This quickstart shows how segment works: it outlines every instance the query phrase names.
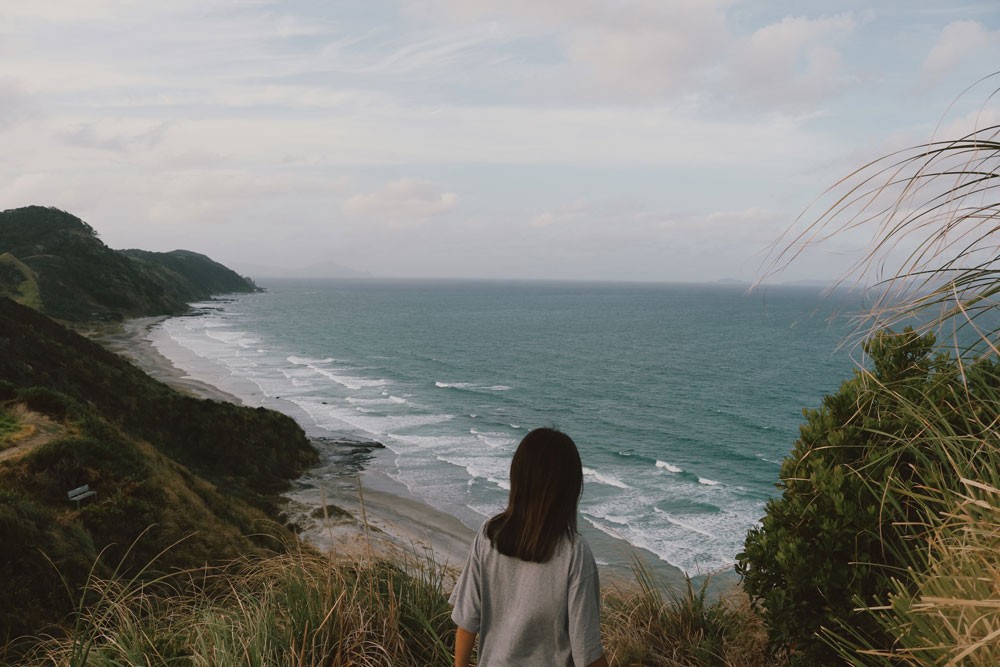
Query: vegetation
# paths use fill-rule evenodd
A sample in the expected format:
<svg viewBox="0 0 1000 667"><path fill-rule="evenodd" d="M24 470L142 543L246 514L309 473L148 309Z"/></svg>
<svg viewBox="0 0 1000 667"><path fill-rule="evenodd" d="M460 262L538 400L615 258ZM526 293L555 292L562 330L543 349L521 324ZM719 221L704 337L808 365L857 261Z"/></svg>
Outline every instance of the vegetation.
<svg viewBox="0 0 1000 667"><path fill-rule="evenodd" d="M0 293L56 318L68 321L118 320L128 317L178 313L186 310L188 302L205 299L214 293L247 292L258 289L251 281L202 255L180 250L167 253L155 253L137 250L114 251L103 244L92 227L73 215L53 208L31 206L0 212Z"/></svg>
<svg viewBox="0 0 1000 667"><path fill-rule="evenodd" d="M796 448L782 469L783 498L771 503L760 528L749 533L740 565L747 591L762 605L774 647L791 650L794 663L814 664L818 661L860 665L994 665L1000 662L1000 440L1000 382L997 297L1000 293L1000 201L996 196L1000 173L1000 126L992 126L951 141L938 141L903 151L864 166L833 189L834 202L807 229L780 245L771 268L778 270L812 242L874 226L874 245L846 279L877 277L867 337L873 372L860 372L808 419ZM954 352L954 357L931 353L932 338L919 332L935 332ZM909 323L918 329L893 337L882 329Z"/></svg>
<svg viewBox="0 0 1000 667"><path fill-rule="evenodd" d="M669 587L638 562L634 568L637 584L626 589L616 589L605 596L603 615L603 639L611 664L673 667L678 665L748 667L760 666L779 667L784 664L784 659L770 655L766 629L760 616L751 608L747 599L738 588L711 601L707 600L708 580L696 587L688 577L685 588L678 590Z"/></svg>
<svg viewBox="0 0 1000 667"><path fill-rule="evenodd" d="M737 564L746 592L761 602L774 646L794 647L794 663L806 665L833 663L836 653L819 631L825 628L846 633L875 646L890 645L895 638L869 614L855 612L859 605L875 606L896 589L911 589L925 574L910 564L908 555L925 536L927 507L920 499L932 483L944 493L961 491L961 481L973 471L967 465L982 449L979 439L985 434L983 418L994 419L1000 407L993 396L1000 385L1000 368L987 359L964 367L946 354L932 354L934 338L908 330L899 336L880 332L865 344L874 370L859 371L817 410L807 411L798 441L781 469L781 497L769 502L761 525L751 530ZM956 447L942 451L928 436L928 422L932 417L952 434Z"/></svg>
<svg viewBox="0 0 1000 667"><path fill-rule="evenodd" d="M74 630L67 636L40 641L23 662L30 665L140 664L231 665L376 665L390 667L443 667L453 664L451 650L454 631L446 594L454 574L432 562L401 553L391 560L344 559L303 549L265 558L241 558L223 566L188 570L157 578L152 583L119 576L109 579L92 578L76 610ZM744 603L730 600L707 604L704 590L689 586L685 594L669 594L640 567L639 586L613 590L607 595L603 634L610 663L616 666L642 665L672 667L681 665L782 666L767 657L761 624Z"/></svg>
<svg viewBox="0 0 1000 667"><path fill-rule="evenodd" d="M295 540L290 532L273 522L278 514L277 494L317 456L296 422L276 412L187 397L153 380L121 358L26 307L0 297L0 404L7 415L16 404L62 425L55 437L0 463L0 568L7 584L0 589L0 641L62 624L89 576L108 579L115 573L103 563L118 563L118 575L146 580L157 575L146 567L154 560L161 571L192 568L251 554L279 553ZM87 484L97 495L77 508L67 497L68 490ZM162 558L156 555L174 543Z"/></svg>
<svg viewBox="0 0 1000 667"><path fill-rule="evenodd" d="M43 308L36 276L28 267L9 252L0 254L0 296L6 296L35 309L39 310Z"/></svg>
<svg viewBox="0 0 1000 667"><path fill-rule="evenodd" d="M805 416L799 439L781 468L781 496L768 503L762 524L749 532L738 565L745 592L708 602L704 586L670 592L639 567L636 584L605 593L604 642L612 665L893 665L996 665L1000 660L1000 326L995 306L1000 290L1000 205L995 196L1000 170L1000 128L992 127L949 142L934 142L868 165L844 181L833 205L775 254L775 269L794 258L803 244L870 224L877 225L875 247L855 269L894 276L880 282L864 346L868 364ZM20 404L64 422L64 434L0 466L0 568L9 578L0 593L0 631L7 639L32 631L34 641L6 643L0 658L36 664L448 665L452 629L446 597L448 574L433 564L400 557L391 561L343 560L288 546L287 534L265 520L275 509L272 495L314 456L297 428L278 415L181 397L154 383L124 362L30 311L0 298L0 404ZM60 300L48 286L59 264L20 238L10 247L14 261L0 262L0 287L21 295L33 274L47 310ZM31 212L60 243L85 244L94 230L45 209ZM66 505L65 490L82 482L98 490L98 499L78 509ZM143 276L181 274L177 264L153 264L149 256L129 251ZM145 294L134 284L119 293ZM948 340L951 354L936 344Z"/></svg>
<svg viewBox="0 0 1000 667"><path fill-rule="evenodd" d="M0 449L2 449L11 438L15 434L19 432L21 428L20 420L10 411L0 408Z"/></svg>

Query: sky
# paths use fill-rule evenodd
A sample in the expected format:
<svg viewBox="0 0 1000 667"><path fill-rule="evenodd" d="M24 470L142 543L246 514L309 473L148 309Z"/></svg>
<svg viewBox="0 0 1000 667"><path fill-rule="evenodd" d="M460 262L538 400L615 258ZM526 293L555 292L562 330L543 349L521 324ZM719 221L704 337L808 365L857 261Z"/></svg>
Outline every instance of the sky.
<svg viewBox="0 0 1000 667"><path fill-rule="evenodd" d="M990 1L626 0L0 0L0 210L33 204L59 207L88 221L110 247L200 251L250 276L349 271L372 276L706 282L758 279L771 245L817 212L813 202L851 170L885 153L1000 121L998 106L989 98L1000 78L973 84L1000 69L1000 2ZM871 232L862 230L818 244L774 279L782 281L837 279L871 241Z"/></svg>

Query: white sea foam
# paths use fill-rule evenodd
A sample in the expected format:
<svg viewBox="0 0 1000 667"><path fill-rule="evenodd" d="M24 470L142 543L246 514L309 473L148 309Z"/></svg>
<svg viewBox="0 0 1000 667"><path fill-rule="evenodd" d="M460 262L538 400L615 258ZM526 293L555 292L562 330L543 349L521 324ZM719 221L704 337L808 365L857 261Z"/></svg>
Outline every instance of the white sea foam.
<svg viewBox="0 0 1000 667"><path fill-rule="evenodd" d="M590 477L602 484L615 487L622 489L629 489L631 487L615 477L611 475L599 472L590 468L583 467L583 473L586 477Z"/></svg>
<svg viewBox="0 0 1000 667"><path fill-rule="evenodd" d="M690 523L679 520L672 516L668 513L664 513L667 521L686 530L711 538L715 538L716 536L709 532L695 526ZM657 508L653 508L657 510L655 511L663 512Z"/></svg>
<svg viewBox="0 0 1000 667"><path fill-rule="evenodd" d="M473 383L461 382L452 383L439 381L435 381L435 386L439 388L446 388L467 390L474 391L509 391L512 387L505 385L495 385L489 386L477 385Z"/></svg>
<svg viewBox="0 0 1000 667"><path fill-rule="evenodd" d="M505 433L497 432L481 432L474 428L471 428L470 433L475 436L477 440L485 444L492 449L496 449L516 444L517 441Z"/></svg>
<svg viewBox="0 0 1000 667"><path fill-rule="evenodd" d="M657 468L662 468L672 473L679 473L683 471L680 467L676 466L664 461L657 460L655 464Z"/></svg>
<svg viewBox="0 0 1000 667"><path fill-rule="evenodd" d="M315 371L324 377L351 390L358 390L375 387L381 387L390 383L385 379L373 379L339 374L319 368L314 368Z"/></svg>
<svg viewBox="0 0 1000 667"><path fill-rule="evenodd" d="M406 399L392 395L385 395L385 398L362 398L351 396L349 396L345 399L347 403L363 405L398 405L407 403Z"/></svg>
<svg viewBox="0 0 1000 667"><path fill-rule="evenodd" d="M327 357L320 359L314 359L306 357L301 357L293 355L290 355L285 359L289 362L298 365L310 366L317 364L327 364L332 363L336 360L331 357Z"/></svg>
<svg viewBox="0 0 1000 667"><path fill-rule="evenodd" d="M306 409L314 426L376 438L389 449L375 453L369 469L402 482L418 498L463 518L492 515L503 508L511 448L532 423L546 420L530 381L480 375L475 366L461 366L461 357L434 360L431 354L416 360L401 353L382 365L370 355L353 356L335 340L311 340L308 346L282 348L280 329L256 324L254 308L246 307L247 316L238 316L230 304L211 303L209 314L166 320L163 327L175 342L210 363L193 365L208 377L215 366L224 388L253 382L246 396L257 386L267 395L284 397ZM697 476L657 455L687 461L696 438L681 438L671 452L637 438L610 461L599 457L616 449L580 451L593 467L586 470L588 485L579 509L590 526L649 551L692 574L731 567L731 554L738 552L747 528L762 514L763 500L740 487ZM480 382L446 382L451 379L484 379ZM369 365L378 364L393 371L376 371ZM710 465L698 472L708 474L717 469ZM249 347L258 332L264 340ZM576 416L567 411L567 423ZM771 460L781 455L769 451Z"/></svg>

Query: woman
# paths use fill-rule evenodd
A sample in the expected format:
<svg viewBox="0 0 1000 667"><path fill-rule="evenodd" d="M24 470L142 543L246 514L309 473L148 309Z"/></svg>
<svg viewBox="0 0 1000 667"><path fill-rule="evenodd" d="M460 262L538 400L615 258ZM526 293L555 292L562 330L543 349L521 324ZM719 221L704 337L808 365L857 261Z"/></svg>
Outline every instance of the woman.
<svg viewBox="0 0 1000 667"><path fill-rule="evenodd" d="M588 545L576 530L577 508L583 485L582 465L576 446L567 435L545 427L528 432L517 448L511 464L509 501L506 510L486 521L475 538L462 573L451 596L452 618L458 627L456 636L455 667L467 667L477 635L480 640L478 667L607 667L600 640L600 589L597 568Z"/></svg>

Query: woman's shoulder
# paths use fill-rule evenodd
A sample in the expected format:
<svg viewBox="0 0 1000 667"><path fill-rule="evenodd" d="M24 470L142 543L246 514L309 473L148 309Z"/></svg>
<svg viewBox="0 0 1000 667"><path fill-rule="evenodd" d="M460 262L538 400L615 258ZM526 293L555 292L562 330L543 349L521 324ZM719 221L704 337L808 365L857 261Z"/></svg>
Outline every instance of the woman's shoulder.
<svg viewBox="0 0 1000 667"><path fill-rule="evenodd" d="M596 562L589 544L582 534L575 532L570 538L568 547L570 551L570 560L572 569L582 571L596 571Z"/></svg>

